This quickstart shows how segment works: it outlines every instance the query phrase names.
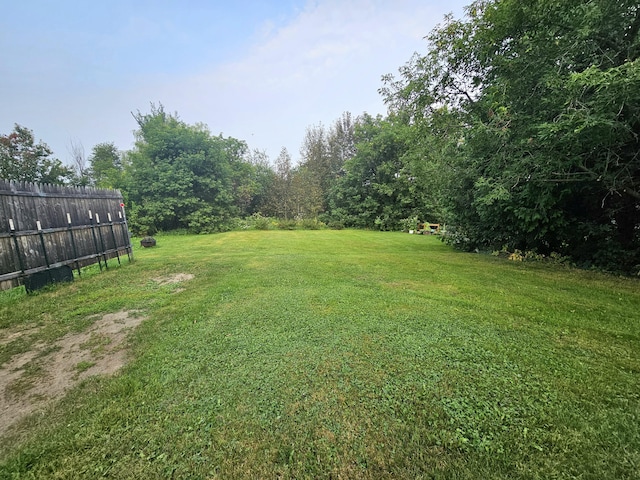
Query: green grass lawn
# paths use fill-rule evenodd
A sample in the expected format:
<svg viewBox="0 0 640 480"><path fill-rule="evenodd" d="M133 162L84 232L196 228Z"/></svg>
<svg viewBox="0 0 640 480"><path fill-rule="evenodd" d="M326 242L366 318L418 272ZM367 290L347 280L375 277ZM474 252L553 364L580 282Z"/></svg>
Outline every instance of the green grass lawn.
<svg viewBox="0 0 640 480"><path fill-rule="evenodd" d="M34 414L0 440L0 478L329 478L336 479L381 478L506 479L523 478L640 479L640 282L542 264L518 263L488 256L456 253L433 237L361 231L248 231L206 236L159 236L157 248L135 251L136 262L99 273L93 268L76 281L29 297L19 290L0 293L0 338L18 323L33 323L42 327L35 336L0 345L0 363L38 343L88 328L98 314L134 309L147 317L131 337L131 362L115 376L86 379L44 414ZM176 284L161 285L151 279L177 273L193 274L195 278Z"/></svg>

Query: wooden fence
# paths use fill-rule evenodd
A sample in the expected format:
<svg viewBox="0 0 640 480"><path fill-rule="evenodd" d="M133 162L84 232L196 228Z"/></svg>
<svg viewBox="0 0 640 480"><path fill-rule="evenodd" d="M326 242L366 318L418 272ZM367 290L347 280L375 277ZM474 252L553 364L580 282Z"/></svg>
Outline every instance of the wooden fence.
<svg viewBox="0 0 640 480"><path fill-rule="evenodd" d="M116 258L119 263L124 254L131 260L131 244L120 192L115 190L35 184L0 180L0 290L12 288L44 272L53 279L53 273L57 269L73 267L79 271L81 267L96 263L108 268L108 260Z"/></svg>

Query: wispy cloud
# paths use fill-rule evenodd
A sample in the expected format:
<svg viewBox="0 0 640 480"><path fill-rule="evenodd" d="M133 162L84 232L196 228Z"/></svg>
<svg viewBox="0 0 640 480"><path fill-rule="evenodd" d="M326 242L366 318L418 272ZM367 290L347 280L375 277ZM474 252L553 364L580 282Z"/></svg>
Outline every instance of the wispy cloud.
<svg viewBox="0 0 640 480"><path fill-rule="evenodd" d="M365 111L373 114L384 113L385 107L377 91L381 84L381 75L395 71L408 60L414 51L424 47L423 38L448 10L424 2L414 1L383 2L362 0L344 1L329 0L309 3L292 22L277 28L266 23L260 37L245 56L192 77L180 79L163 86L157 95L172 99L178 111L205 121L215 131L245 139L254 147L266 149L273 158L285 145L295 157L307 127L321 122L327 125L347 110L357 115Z"/></svg>
<svg viewBox="0 0 640 480"><path fill-rule="evenodd" d="M0 78L0 93L4 112L0 112L0 132L6 133L15 121L33 129L64 160L69 139L82 142L88 152L98 142L113 141L122 149L132 148L135 123L129 112L138 110L147 111L151 102L162 102L169 111L177 111L186 122L205 122L214 133L221 133L247 141L250 147L266 150L273 159L284 145L295 158L307 127L321 122L328 125L345 111L358 115L365 111L372 114L384 113L385 107L377 92L384 74L394 72L410 58L413 52L426 48L422 39L449 10L460 12L465 1L404 0L310 0L304 4L291 1L290 10L269 10L256 7L250 10L251 22L237 24L247 14L200 2L176 11L152 10L148 16L138 10L126 11L122 7L106 25L88 24L70 20L65 24L78 26L78 32L66 30L64 42L40 45L31 57L36 63L25 62L20 67L25 75ZM75 41L87 43L81 46L68 46ZM90 20L95 23L100 16L93 15Z"/></svg>

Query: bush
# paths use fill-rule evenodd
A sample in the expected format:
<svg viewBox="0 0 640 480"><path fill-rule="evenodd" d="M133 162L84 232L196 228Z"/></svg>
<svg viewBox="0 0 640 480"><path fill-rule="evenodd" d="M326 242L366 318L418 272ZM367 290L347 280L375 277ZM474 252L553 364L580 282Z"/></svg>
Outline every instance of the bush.
<svg viewBox="0 0 640 480"><path fill-rule="evenodd" d="M554 252L548 255L541 254L535 251L530 250L522 251L519 249L509 250L506 245L500 250L496 250L492 252L492 255L498 257L505 258L511 261L524 262L542 262L560 265L570 265L570 258Z"/></svg>
<svg viewBox="0 0 640 480"><path fill-rule="evenodd" d="M268 230L272 227L272 222L271 218L262 216L258 211L252 215L252 216L248 218L249 226L257 230Z"/></svg>
<svg viewBox="0 0 640 480"><path fill-rule="evenodd" d="M155 235L158 231L151 218L146 216L138 215L137 209L132 209L131 215L128 215L127 222L129 228L134 235L142 237L147 236Z"/></svg>
<svg viewBox="0 0 640 480"><path fill-rule="evenodd" d="M186 224L187 222L189 232L199 234L217 233L229 231L234 229L236 223L234 218L216 213L212 207L208 206L205 206L186 216Z"/></svg>
<svg viewBox="0 0 640 480"><path fill-rule="evenodd" d="M308 218L306 218L299 221L299 225L302 229L309 230L317 230L321 229L326 228L326 225L322 222L320 221L316 218L312 219Z"/></svg>
<svg viewBox="0 0 640 480"><path fill-rule="evenodd" d="M341 230L345 228L364 228L366 225L359 225L355 224L353 218L348 215L342 208L338 208L333 210L329 213L321 213L318 217L320 221L321 221L331 229L337 230Z"/></svg>
<svg viewBox="0 0 640 480"><path fill-rule="evenodd" d="M290 219L286 219L288 220L278 220L276 225L278 229L285 230L295 230L297 225L297 224L296 220Z"/></svg>
<svg viewBox="0 0 640 480"><path fill-rule="evenodd" d="M412 216L414 217L411 217L400 220L400 226L401 224L402 231L407 232L418 229L417 228L418 222L418 217L416 216Z"/></svg>

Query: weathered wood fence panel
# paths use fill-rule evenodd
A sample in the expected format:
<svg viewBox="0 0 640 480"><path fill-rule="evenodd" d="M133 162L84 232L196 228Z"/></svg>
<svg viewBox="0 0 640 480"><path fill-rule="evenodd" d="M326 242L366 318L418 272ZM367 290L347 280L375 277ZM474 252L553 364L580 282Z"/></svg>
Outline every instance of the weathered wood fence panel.
<svg viewBox="0 0 640 480"><path fill-rule="evenodd" d="M46 185L0 180L0 290L18 286L30 275L67 265L77 269L95 263L108 267L108 260L116 258L120 263L120 257L126 255L131 260L131 244L120 192L116 190Z"/></svg>

